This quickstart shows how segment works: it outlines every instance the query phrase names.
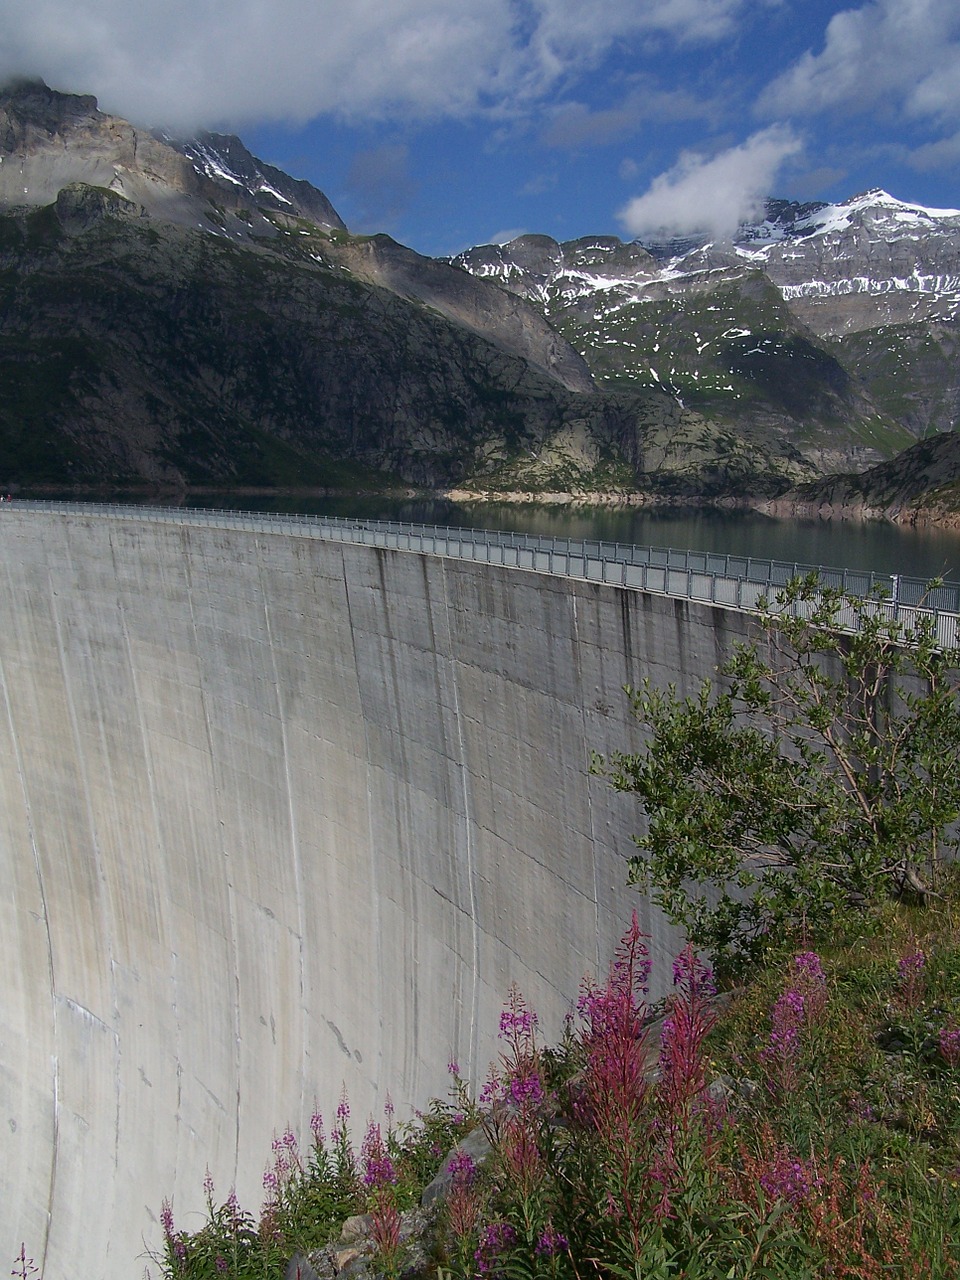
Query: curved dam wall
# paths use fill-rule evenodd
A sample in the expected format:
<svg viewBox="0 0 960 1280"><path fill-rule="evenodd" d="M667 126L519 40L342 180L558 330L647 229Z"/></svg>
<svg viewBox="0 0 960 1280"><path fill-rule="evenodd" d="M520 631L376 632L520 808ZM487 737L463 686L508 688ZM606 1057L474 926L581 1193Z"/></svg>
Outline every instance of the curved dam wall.
<svg viewBox="0 0 960 1280"><path fill-rule="evenodd" d="M392 1094L401 1111L445 1092L449 1056L478 1084L495 1054L498 1013L510 983L517 982L554 1036L586 973L603 972L635 905L663 974L679 940L624 881L637 808L587 773L590 753L636 745L621 686L647 675L692 689L726 657L747 624L742 614L598 584L283 534L73 514L0 512L0 873L4 889L0 905L0 1261L26 1245L50 1280L132 1280L143 1275L145 1248L158 1248L161 1199L171 1197L178 1225L198 1227L208 1166L221 1199L235 1184L243 1204L256 1209L273 1133L288 1122L304 1134L316 1102L329 1115L345 1085L358 1126Z"/></svg>

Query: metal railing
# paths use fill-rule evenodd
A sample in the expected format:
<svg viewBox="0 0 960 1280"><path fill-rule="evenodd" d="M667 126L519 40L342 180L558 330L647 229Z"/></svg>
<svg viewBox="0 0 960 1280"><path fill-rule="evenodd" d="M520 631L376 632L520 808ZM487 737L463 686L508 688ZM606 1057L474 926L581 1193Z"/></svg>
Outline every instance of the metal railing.
<svg viewBox="0 0 960 1280"><path fill-rule="evenodd" d="M323 539L447 557L579 579L748 611L792 580L815 572L824 584L861 597L880 588L888 598L878 609L908 626L921 616L934 620L938 643L946 648L960 645L960 583L950 582L931 588L926 580L908 575L884 575L867 571L784 562L765 558L519 533L374 520L192 508L142 506L17 499L14 508L67 515L237 529Z"/></svg>

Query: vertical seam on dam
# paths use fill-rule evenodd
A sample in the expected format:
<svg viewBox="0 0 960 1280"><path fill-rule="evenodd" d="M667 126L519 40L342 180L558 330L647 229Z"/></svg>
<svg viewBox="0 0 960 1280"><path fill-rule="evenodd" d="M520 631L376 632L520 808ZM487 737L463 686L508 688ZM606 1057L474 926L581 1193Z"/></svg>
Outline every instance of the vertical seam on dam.
<svg viewBox="0 0 960 1280"><path fill-rule="evenodd" d="M46 1201L44 1232L41 1248L40 1271L41 1276L45 1268L52 1224L52 1213L56 1184L59 1144L59 1060L57 1052L57 1023L58 1017L57 982L46 890L33 819L32 806L24 772L22 756L3 660L0 655L0 678L12 746L16 760L19 788L23 798L25 816L42 910L50 986L51 1031L54 1049L51 1064L53 1093L51 1113L52 1142Z"/></svg>
<svg viewBox="0 0 960 1280"><path fill-rule="evenodd" d="M186 590L197 666L198 689L211 765L211 778L214 784L219 850L224 870L231 929L230 942L234 966L233 985L234 1056L235 1088L233 1181L237 1180L240 1174L241 1062L240 1041L241 995L240 991L239 936L231 859L224 840L224 827L217 762L218 758L212 733L194 598L194 588L192 564L192 542L188 529L182 529L180 536L184 561Z"/></svg>
<svg viewBox="0 0 960 1280"><path fill-rule="evenodd" d="M480 945L480 933L476 893L473 836L473 818L459 690L459 660L454 648L450 614L451 609L446 561L441 559L441 579L443 586L444 617L447 633L447 648L450 655L451 682L454 701L453 709L459 748L459 768L464 809L464 835L470 910L472 959L469 1035L470 1073L476 1073L478 1069L478 1040Z"/></svg>
<svg viewBox="0 0 960 1280"><path fill-rule="evenodd" d="M366 785L365 789L368 848L371 881L375 882L377 861L374 846L374 820L371 802L371 758L368 726L363 704L363 690L360 678L361 664L357 644L357 635L344 547L339 547L339 560L348 619L357 690L357 699L363 736ZM378 895L374 892L374 899L370 909L375 919L373 933L376 939L377 953L377 984L382 984L383 962L382 933ZM382 1067L383 1049L381 1038L377 1055L377 1070L374 1076L374 1085Z"/></svg>
<svg viewBox="0 0 960 1280"><path fill-rule="evenodd" d="M130 633L123 596L118 593L117 604L124 648L129 668L135 713L145 768L153 828L153 842L159 867L167 867L160 810L158 801L156 772L151 744L144 717L144 704L136 658ZM158 895L157 909L160 922L161 936L170 943L171 949L168 953L169 977L175 1033L176 1093L177 1109L174 1122L179 1130L182 1087L183 1033L178 1009L176 961L178 944L175 913L168 911L162 896ZM119 579L119 566L116 559L116 547L111 533L110 543L115 575Z"/></svg>
<svg viewBox="0 0 960 1280"><path fill-rule="evenodd" d="M390 618L390 595L386 573L387 555L393 557L399 553L375 546L372 551L376 561L383 621L384 637L388 642L387 652L391 679L390 694L396 708L398 747L403 773L409 773L407 737L404 730L400 693L401 683L397 666L396 637ZM401 890L411 909L404 914L409 926L404 932L403 942L410 939L412 1022L415 1029L419 1026L420 987L424 975L420 973L421 938L417 910L417 895L414 875L400 876ZM411 1081L417 1079L418 1044L415 1034L404 1045L404 1072ZM404 796L403 800L395 799L398 821L401 806L409 812L410 797ZM381 894L376 895L379 903Z"/></svg>
<svg viewBox="0 0 960 1280"><path fill-rule="evenodd" d="M589 777L589 746L581 654L580 624L577 599L576 595L571 595L575 656L575 676L578 688L578 699L583 740L586 758L583 763L587 773L586 798L590 836L594 915L596 924L596 947L595 970L598 976L602 971L603 958L600 954L600 899L596 836L594 825L594 812Z"/></svg>
<svg viewBox="0 0 960 1280"><path fill-rule="evenodd" d="M109 985L113 1026L109 1028L114 1047L113 1111L114 1115L113 1148L115 1169L120 1167L121 1088L120 1060L121 1046L118 1030L120 1017L115 969L116 951L109 923L107 878L104 870L103 856L91 803L91 788L79 725L70 667L64 643L63 629L55 590L50 582L51 608L62 677L83 792L83 798L97 880L97 913L103 941L109 960ZM77 578L68 524L63 545L72 575ZM68 1001L82 1013L97 1017L79 1001L67 996ZM115 1202L115 1182L109 1179L111 1202ZM98 723L98 730L102 738L102 723Z"/></svg>
<svg viewBox="0 0 960 1280"><path fill-rule="evenodd" d="M303 883L296 812L290 774L290 760L286 717L271 623L269 602L264 577L261 541L257 538L258 570L267 639L270 653L279 724L289 827L290 850L296 887L298 934L298 1007L301 1019L301 1054L299 1114L303 1116L306 1081L306 1065L309 1058L309 1049L307 1020L304 1014L304 972L305 960L304 941L305 929Z"/></svg>

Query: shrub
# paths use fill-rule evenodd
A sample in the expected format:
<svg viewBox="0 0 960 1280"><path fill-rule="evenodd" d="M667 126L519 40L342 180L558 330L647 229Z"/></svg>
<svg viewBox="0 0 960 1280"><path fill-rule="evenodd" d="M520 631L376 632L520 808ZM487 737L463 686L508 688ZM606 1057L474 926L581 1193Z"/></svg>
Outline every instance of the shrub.
<svg viewBox="0 0 960 1280"><path fill-rule="evenodd" d="M651 736L642 751L594 758L593 767L617 789L637 795L648 822L630 873L696 944L707 949L724 970L736 972L788 932L871 910L891 895L925 898L939 891L946 851L956 847L955 824L960 816L960 652L938 645L932 616L912 609L908 621L898 617L879 591L862 598L824 585L814 576L792 582L772 603L762 602L755 640L739 647L717 683L707 680L697 696L680 698L674 687L627 689L633 713Z"/></svg>

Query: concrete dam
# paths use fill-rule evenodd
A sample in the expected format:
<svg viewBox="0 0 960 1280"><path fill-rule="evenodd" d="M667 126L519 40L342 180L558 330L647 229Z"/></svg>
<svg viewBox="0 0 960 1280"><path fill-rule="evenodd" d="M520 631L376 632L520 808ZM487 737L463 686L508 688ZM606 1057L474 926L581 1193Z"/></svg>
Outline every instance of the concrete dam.
<svg viewBox="0 0 960 1280"><path fill-rule="evenodd" d="M0 865L3 876L0 1007L0 1257L13 1261L23 1240L48 1280L134 1280L160 1243L160 1201L171 1198L179 1227L199 1227L207 1167L221 1200L234 1185L244 1206L257 1209L272 1136L287 1123L304 1135L316 1104L330 1116L345 1086L358 1127L392 1095L401 1112L446 1092L449 1057L478 1085L497 1052L498 1011L512 981L539 1012L545 1037L556 1035L585 975L603 973L636 905L662 984L680 940L625 882L637 807L588 773L589 754L637 745L622 686L646 676L693 690L747 633L744 612L600 581L496 564L325 537L308 527L201 513L19 509L17 502L0 509L3 617L0 638Z"/></svg>

